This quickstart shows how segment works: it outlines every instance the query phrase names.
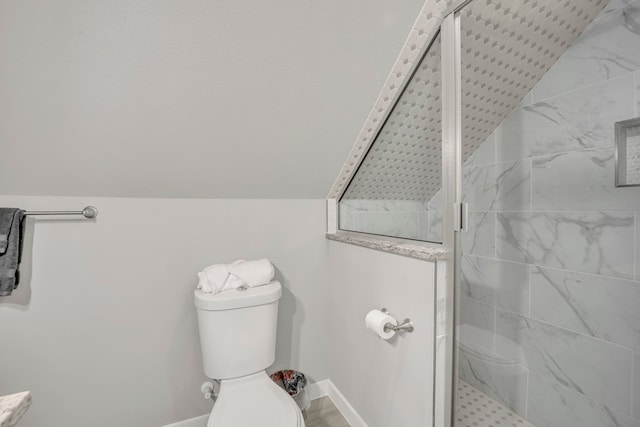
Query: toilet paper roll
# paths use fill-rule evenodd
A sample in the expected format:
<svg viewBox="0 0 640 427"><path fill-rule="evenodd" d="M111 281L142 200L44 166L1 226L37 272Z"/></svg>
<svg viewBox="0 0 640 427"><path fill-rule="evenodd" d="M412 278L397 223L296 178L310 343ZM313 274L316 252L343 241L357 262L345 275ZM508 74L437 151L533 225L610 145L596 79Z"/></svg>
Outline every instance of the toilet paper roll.
<svg viewBox="0 0 640 427"><path fill-rule="evenodd" d="M376 309L369 312L366 316L365 321L366 327L371 330L375 333L380 337L384 339L389 339L393 337L396 332L392 330L388 331L385 331L385 326L388 322L395 326L397 325L397 320L388 314Z"/></svg>

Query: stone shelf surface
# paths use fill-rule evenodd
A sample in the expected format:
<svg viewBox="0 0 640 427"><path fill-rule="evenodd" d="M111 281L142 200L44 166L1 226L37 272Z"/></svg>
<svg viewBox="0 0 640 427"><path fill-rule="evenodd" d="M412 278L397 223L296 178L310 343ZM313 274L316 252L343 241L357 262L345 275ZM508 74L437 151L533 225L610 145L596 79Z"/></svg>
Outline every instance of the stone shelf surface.
<svg viewBox="0 0 640 427"><path fill-rule="evenodd" d="M15 425L26 412L30 406L32 401L30 392L26 391L9 395L0 396L0 427L10 427Z"/></svg>

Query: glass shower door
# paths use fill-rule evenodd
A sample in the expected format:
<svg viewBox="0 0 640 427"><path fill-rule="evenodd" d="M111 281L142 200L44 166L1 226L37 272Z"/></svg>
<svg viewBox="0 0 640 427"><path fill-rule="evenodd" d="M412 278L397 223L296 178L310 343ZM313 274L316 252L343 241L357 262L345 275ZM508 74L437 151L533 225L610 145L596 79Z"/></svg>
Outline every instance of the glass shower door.
<svg viewBox="0 0 640 427"><path fill-rule="evenodd" d="M524 313L528 308L528 265L504 261L498 256L497 233L498 212L525 210L530 199L526 164L521 162L500 162L496 157L496 146L500 123L527 92L533 76L524 79L520 73L526 69L520 56L527 52L525 39L518 41L516 34L527 26L504 17L503 11L518 12L512 1L497 2L497 10L491 7L494 2L486 0L474 0L460 11L458 17L460 29L461 123L461 202L467 205L465 231L459 233L456 336L457 376L457 390L456 427L471 426L483 419L479 425L492 426L502 424L527 426L526 409L527 370L522 359L523 352L516 339L503 332L501 319L508 313Z"/></svg>
<svg viewBox="0 0 640 427"><path fill-rule="evenodd" d="M623 233L633 236L632 216L616 213L573 212L581 202L588 211L603 209L594 202L573 201L572 191L588 196L590 186L613 188L613 167L602 166L611 162L614 121L633 118L623 116L624 93L610 87L586 90L577 97L572 91L584 81L580 67L570 68L571 54L561 56L602 10L607 1L555 1L472 0L455 13L458 48L457 154L461 165L458 179L463 229L456 234L454 409L454 426L598 426L637 425L630 411L631 399L619 390L606 391L609 381L619 383L624 390L631 390L633 346L620 353L614 344L630 345L605 332L594 321L608 312L603 307L614 302L588 300L596 295L606 296L605 280L597 280L583 273L625 277L624 262L608 258L601 248L610 244L630 245ZM572 180L562 172L592 168L596 178ZM601 27L593 32L599 36L617 22L604 12ZM618 17L629 16L631 9L621 4ZM617 264L611 271L597 260ZM623 367L614 367L610 360L618 360ZM568 88L559 90L557 82L564 82ZM640 303L640 293L631 293L636 300ZM581 419L585 410L593 415ZM587 292L580 284L592 286ZM604 104L613 108L604 112Z"/></svg>

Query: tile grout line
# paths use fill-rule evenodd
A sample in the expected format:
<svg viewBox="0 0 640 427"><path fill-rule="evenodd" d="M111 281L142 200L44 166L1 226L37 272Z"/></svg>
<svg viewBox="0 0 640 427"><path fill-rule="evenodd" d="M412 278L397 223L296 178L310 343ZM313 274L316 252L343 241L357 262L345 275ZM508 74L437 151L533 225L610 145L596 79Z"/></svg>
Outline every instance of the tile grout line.
<svg viewBox="0 0 640 427"><path fill-rule="evenodd" d="M629 346L611 341L605 339L597 336L587 334L568 327L556 324L546 320L502 307L495 306L496 314L496 320L497 318L497 312L518 317L523 317L529 320L567 332L581 336L601 343L610 345L623 350L629 351L635 354L638 350ZM488 302L471 297L465 296L464 298L482 305L489 306Z"/></svg>
<svg viewBox="0 0 640 427"><path fill-rule="evenodd" d="M497 329L497 323L498 311L497 306L493 306L494 315L493 336L493 340L492 351L497 354L497 334L498 336Z"/></svg>
<svg viewBox="0 0 640 427"><path fill-rule="evenodd" d="M534 212L533 205L533 192L534 188L533 183L534 179L533 172L533 160L531 157L529 160L529 181L530 198L529 203L530 201L529 208L530 212Z"/></svg>
<svg viewBox="0 0 640 427"><path fill-rule="evenodd" d="M542 159L550 157L556 157L560 155L576 153L589 151L602 150L609 149L607 150L612 150L612 145L598 145L600 146L595 146L570 150L567 151L555 152L552 151L546 154L532 155L528 155L524 157L515 158L511 159L499 160L496 159L493 163L487 163L472 165L463 166L462 169L485 168L489 166L495 166L506 163L514 163L520 161L528 160L532 160Z"/></svg>
<svg viewBox="0 0 640 427"><path fill-rule="evenodd" d="M574 270L563 268L530 263L519 261L510 260L499 258L494 258L486 256L468 253L465 253L464 256L471 257L479 258L484 260L522 265L547 269L566 272L570 273L574 273L603 278L625 281L634 282L640 282L640 280L636 280L635 278L631 278L588 272L578 270Z"/></svg>
<svg viewBox="0 0 640 427"><path fill-rule="evenodd" d="M493 255L497 260L498 258L498 216L499 212L497 211L496 211L494 217L493 215L494 229L494 248ZM496 192L496 198L497 196L497 190Z"/></svg>
<svg viewBox="0 0 640 427"><path fill-rule="evenodd" d="M528 280L528 297L529 301L528 308L528 313L529 317L532 317L532 275L533 265L529 265Z"/></svg>
<svg viewBox="0 0 640 427"><path fill-rule="evenodd" d="M634 209L606 210L598 209L600 210L578 210L574 209L568 210L558 210L546 209L544 210L535 210L531 211L525 210L498 210L478 211L470 210L469 213L490 213L513 214L530 214L534 215L549 214L580 214L585 213L589 214L598 213L605 213L603 214L612 213L620 213L635 214L637 211Z"/></svg>
<svg viewBox="0 0 640 427"><path fill-rule="evenodd" d="M633 106L634 116L634 117L638 117L639 110L638 101L640 101L638 97L638 93L640 93L640 86L637 85L640 84L640 80L638 80L638 76L640 75L640 71L636 71L638 72L633 73L633 94L634 92L633 98L635 101Z"/></svg>
<svg viewBox="0 0 640 427"><path fill-rule="evenodd" d="M635 419L634 412L634 385L635 371L637 367L635 365L635 351L632 351L631 364L631 382L630 403L631 407L630 408L630 417L631 419Z"/></svg>
<svg viewBox="0 0 640 427"><path fill-rule="evenodd" d="M602 338L584 333L564 326L557 325L548 321L526 315L503 308L499 308L498 310L506 314L517 317L523 317L534 322L542 324L543 326L550 327L566 332L580 336L589 340L597 341L597 342L615 347L620 350L631 352L633 354L636 350L625 345L606 340Z"/></svg>
<svg viewBox="0 0 640 427"><path fill-rule="evenodd" d="M525 398L525 403L524 418L528 420L529 420L528 416L529 416L528 412L529 394L529 386L530 382L531 370L527 367L525 367L526 371L527 371L526 376Z"/></svg>
<svg viewBox="0 0 640 427"><path fill-rule="evenodd" d="M567 95L571 95L582 91L587 89L591 89L601 85L603 85L616 80L620 80L624 78L629 78L629 76L635 77L635 71L633 71L611 78L602 80L598 82L578 87L569 91L550 96L545 97L538 100L532 100L532 105L537 103L544 102L557 98L563 97ZM531 92L533 96L533 88Z"/></svg>

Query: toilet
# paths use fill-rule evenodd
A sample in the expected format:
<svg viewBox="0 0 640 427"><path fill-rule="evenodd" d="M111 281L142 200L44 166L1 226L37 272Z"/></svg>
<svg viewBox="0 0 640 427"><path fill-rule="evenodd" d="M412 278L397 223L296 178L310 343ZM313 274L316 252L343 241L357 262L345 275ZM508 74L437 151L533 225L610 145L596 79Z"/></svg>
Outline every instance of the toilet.
<svg viewBox="0 0 640 427"><path fill-rule="evenodd" d="M195 298L205 374L210 378L220 381L220 390L206 427L304 427L305 423L301 412L295 401L281 388L272 381L265 371L275 360L278 303L282 293L281 284L275 280L266 285L250 288L233 289L214 294L195 290Z"/></svg>

